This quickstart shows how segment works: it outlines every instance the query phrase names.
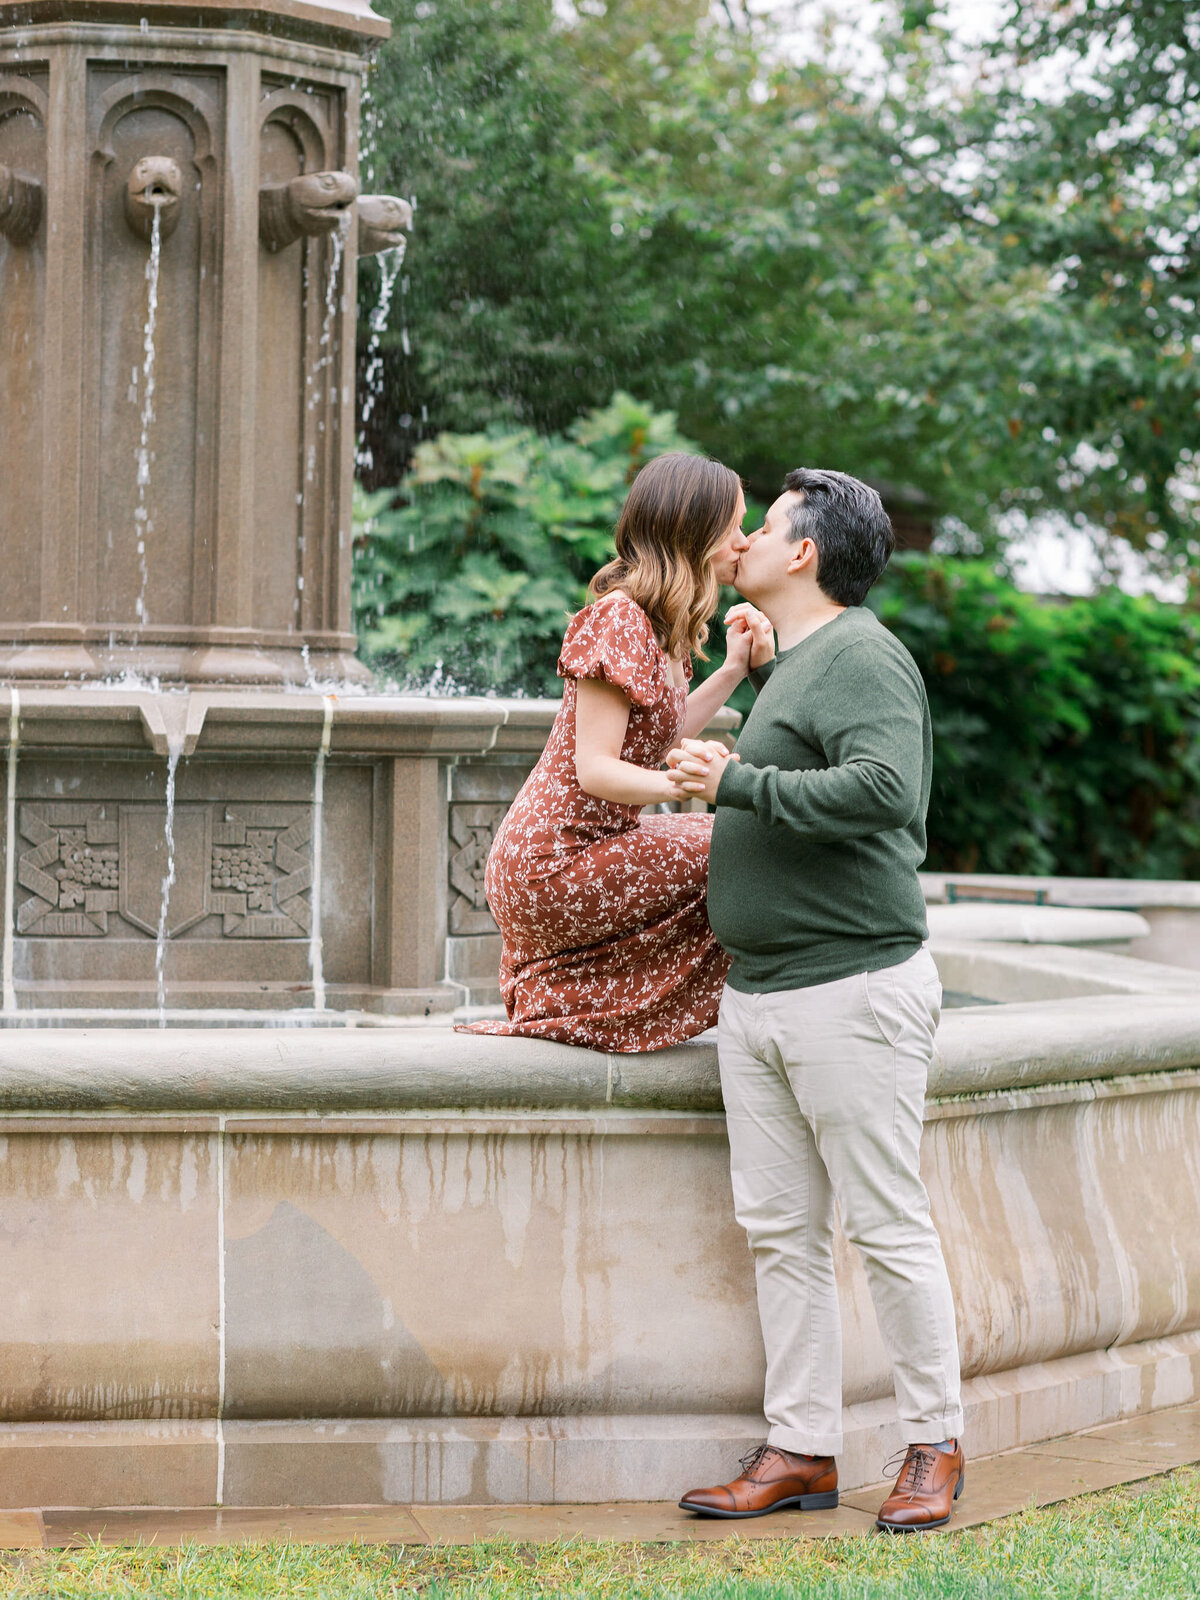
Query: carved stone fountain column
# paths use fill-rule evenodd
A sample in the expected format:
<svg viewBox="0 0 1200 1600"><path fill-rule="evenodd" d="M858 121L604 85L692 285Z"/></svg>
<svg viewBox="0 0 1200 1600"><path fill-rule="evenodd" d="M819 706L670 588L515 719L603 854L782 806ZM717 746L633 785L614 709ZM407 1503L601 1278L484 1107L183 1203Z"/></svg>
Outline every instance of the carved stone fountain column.
<svg viewBox="0 0 1200 1600"><path fill-rule="evenodd" d="M359 677L350 611L357 140L362 59L389 30L363 3L215 0L203 8L161 0L134 5L112 0L0 0L0 571L0 678L48 683L133 671L169 682L204 684L294 683L310 674ZM162 232L147 470L139 499L137 456L146 407L148 269L155 212ZM365 250L394 244L397 218L374 196L361 218Z"/></svg>

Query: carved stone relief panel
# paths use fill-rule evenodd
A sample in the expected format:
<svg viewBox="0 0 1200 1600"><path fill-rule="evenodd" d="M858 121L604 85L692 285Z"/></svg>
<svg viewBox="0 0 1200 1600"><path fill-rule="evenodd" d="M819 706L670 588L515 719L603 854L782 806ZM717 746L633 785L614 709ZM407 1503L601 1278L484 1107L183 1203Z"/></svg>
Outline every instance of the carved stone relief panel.
<svg viewBox="0 0 1200 1600"><path fill-rule="evenodd" d="M311 930L312 844L312 817L307 808L251 805L225 808L223 820L214 828L211 862L212 908L223 915L223 932L226 937L269 938L307 936Z"/></svg>
<svg viewBox="0 0 1200 1600"><path fill-rule="evenodd" d="M155 938L163 912L163 885L172 865L167 846L165 807L150 804L119 806L119 831L123 866L118 906L124 920ZM166 938L176 937L211 913L205 874L211 847L212 821L210 805L177 805L172 824L174 881L170 886L164 924Z"/></svg>
<svg viewBox="0 0 1200 1600"><path fill-rule="evenodd" d="M449 881L453 893L449 910L449 932L453 935L474 935L498 931L487 905L484 884L487 856L496 832L508 808L507 804L452 804L449 808L450 853L449 858Z"/></svg>
<svg viewBox="0 0 1200 1600"><path fill-rule="evenodd" d="M25 804L20 807L19 832L26 845L17 859L16 879L31 895L17 907L17 932L33 936L61 935L98 938L108 932L108 913L118 909L120 853L116 808L98 804Z"/></svg>
<svg viewBox="0 0 1200 1600"><path fill-rule="evenodd" d="M165 806L147 804L28 802L19 807L20 852L16 866L17 882L29 895L16 906L17 933L30 937L127 937L134 932L156 938L162 911L163 883L173 858L174 873L165 918L165 937L174 938L211 918L210 927L198 929L200 937L265 939L308 938L312 925L312 810L303 804L237 805L190 803L177 806L172 819L173 857L168 856Z"/></svg>

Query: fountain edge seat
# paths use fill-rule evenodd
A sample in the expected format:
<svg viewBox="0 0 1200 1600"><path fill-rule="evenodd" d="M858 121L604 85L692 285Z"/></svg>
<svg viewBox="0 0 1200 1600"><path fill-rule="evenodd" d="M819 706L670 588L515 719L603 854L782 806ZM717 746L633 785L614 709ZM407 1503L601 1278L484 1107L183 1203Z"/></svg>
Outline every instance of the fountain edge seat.
<svg viewBox="0 0 1200 1600"><path fill-rule="evenodd" d="M651 1054L607 1054L536 1039L457 1033L443 1026L390 1032L234 1029L97 1029L16 1030L0 1033L0 1112L144 1111L149 1112L405 1112L474 1110L553 1111L592 1109L715 1112L721 1109L716 1046L705 1039ZM973 1094L1200 1067L1200 996L1170 995L1107 995L958 1010L943 1017L929 1090L932 1098Z"/></svg>

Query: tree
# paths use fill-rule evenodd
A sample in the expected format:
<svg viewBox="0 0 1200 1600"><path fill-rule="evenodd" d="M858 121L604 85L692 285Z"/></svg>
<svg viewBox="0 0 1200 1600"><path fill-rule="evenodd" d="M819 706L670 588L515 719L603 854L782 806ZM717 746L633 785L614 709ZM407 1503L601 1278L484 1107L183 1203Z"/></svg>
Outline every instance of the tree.
<svg viewBox="0 0 1200 1600"><path fill-rule="evenodd" d="M931 20L886 42L903 87L880 104L879 125L892 136L911 199L907 214L927 238L940 228L961 228L994 264L995 281L1013 287L1008 336L993 357L1012 446L999 442L1010 480L991 488L993 511L1057 509L1143 551L1165 571L1200 572L1196 438L1200 409L1197 233L1200 228L1200 18L1181 0L1087 0L1071 4L1010 0L1000 34L965 81L961 62L951 89L953 42ZM938 92L912 92L922 75Z"/></svg>
<svg viewBox="0 0 1200 1600"><path fill-rule="evenodd" d="M463 0L462 6L397 8L397 36L373 79L384 183L418 196L418 224L399 326L386 347L386 394L371 441L376 482L395 482L417 435L515 422L554 432L622 386L678 412L687 433L743 471L762 496L773 492L783 471L803 459L924 486L947 508L975 515L987 504L977 473L993 470L993 452L976 450L969 471L947 469L946 449L977 400L964 352L989 360L1008 293L990 279L973 298L944 288L980 279L990 262L963 234L931 246L884 202L897 179L862 98L829 71L774 64L763 43L713 19L702 0L611 1L559 26L541 0ZM942 375L940 408L923 404L931 375Z"/></svg>
<svg viewBox="0 0 1200 1600"><path fill-rule="evenodd" d="M560 431L587 407L607 400L623 380L618 357L639 336L643 309L611 287L624 276L622 252L592 178L575 163L584 139L570 53L565 50L550 0L384 0L379 9L393 21L393 37L369 76L371 121L376 132L372 182L416 201L415 235L388 332L382 340L382 394L369 431L373 484L397 484L419 441L446 429L470 433L494 424ZM363 274L363 305L370 306L378 292L377 269Z"/></svg>
<svg viewBox="0 0 1200 1600"><path fill-rule="evenodd" d="M967 548L991 549L1004 512L1059 510L1129 540L1167 567L1200 566L1195 527L1196 466L1196 56L1187 6L1160 0L1091 0L1071 6L1015 0L997 49L967 63L928 5L893 8L880 81L864 89L824 64L782 61L768 17L749 34L699 0L595 0L564 22L545 0L391 0L397 32L374 76L382 185L417 194L418 221L371 442L377 483L396 483L420 437L512 424L554 433L622 387L678 414L685 434L741 471L764 498L790 465L816 462L921 490ZM1034 91L1028 79L1055 52L1107 52L1100 73L1058 102Z"/></svg>

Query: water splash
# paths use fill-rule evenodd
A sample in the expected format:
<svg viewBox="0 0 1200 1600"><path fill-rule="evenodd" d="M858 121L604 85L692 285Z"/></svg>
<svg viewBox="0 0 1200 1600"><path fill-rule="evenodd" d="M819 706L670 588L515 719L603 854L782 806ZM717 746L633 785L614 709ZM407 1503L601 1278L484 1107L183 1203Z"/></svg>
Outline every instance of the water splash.
<svg viewBox="0 0 1200 1600"><path fill-rule="evenodd" d="M364 433L376 406L382 397L384 372L381 350L381 340L389 318L392 299L406 251L402 245L379 254L380 280L378 300L367 318L370 331L364 374L364 396L360 417L360 427ZM361 439L356 453L356 466L361 470L369 470L373 465L373 453Z"/></svg>
<svg viewBox="0 0 1200 1600"><path fill-rule="evenodd" d="M152 528L148 500L151 473L150 432L154 417L156 334L161 258L161 207L155 204L153 211L149 259L144 273L148 282L147 317L144 325L142 377L143 393L140 434L136 455L137 502L134 513L140 583L136 612L138 622L144 625L147 621L148 568L147 545Z"/></svg>
<svg viewBox="0 0 1200 1600"><path fill-rule="evenodd" d="M167 863L162 883L162 891L156 941L156 979L158 1027L167 1027L165 968L166 933L171 890L176 880L175 840L174 835L176 780L178 765L183 752L184 734L180 732L168 734L168 760L166 786L165 836Z"/></svg>
<svg viewBox="0 0 1200 1600"><path fill-rule="evenodd" d="M313 993L313 1010L322 1014L326 1009L326 991L323 967L323 944L321 928L321 895L324 783L325 766L331 743L334 696L326 695L323 700L324 712L321 740L314 768L312 859L312 903L309 956Z"/></svg>

